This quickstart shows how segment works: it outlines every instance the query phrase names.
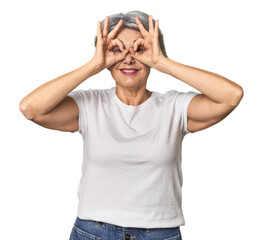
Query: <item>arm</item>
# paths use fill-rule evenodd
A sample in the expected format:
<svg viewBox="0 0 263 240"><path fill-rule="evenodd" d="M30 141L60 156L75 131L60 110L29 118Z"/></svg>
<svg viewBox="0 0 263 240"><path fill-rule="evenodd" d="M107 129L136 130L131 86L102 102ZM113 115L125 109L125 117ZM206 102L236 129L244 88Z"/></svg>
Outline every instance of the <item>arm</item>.
<svg viewBox="0 0 263 240"><path fill-rule="evenodd" d="M20 110L24 115L27 119L32 120L40 115L44 115L48 113L64 99L67 95L70 92L74 89L80 84L88 78L93 75L95 68L91 61L73 71L65 74L45 83L24 97L20 102L19 107L20 105Z"/></svg>
<svg viewBox="0 0 263 240"><path fill-rule="evenodd" d="M74 71L65 74L46 83L42 85L26 96L19 102L20 110L26 118L41 126L51 129L69 132L73 132L79 129L78 121L79 110L77 105L75 101L71 98L66 95L92 75L96 69L93 65L91 61L87 63Z"/></svg>
<svg viewBox="0 0 263 240"><path fill-rule="evenodd" d="M178 79L195 88L201 92L201 94L199 94L192 99L189 105L187 114L188 120L187 128L189 132L193 132L201 130L213 125L225 118L239 103L243 96L243 91L242 87L230 80L220 75L176 62L164 56L160 48L158 39L159 33L159 20L155 20L155 26L153 26L153 20L152 16L149 16L149 33L142 25L138 17L135 19L143 38L137 40L134 45L134 48L131 53L132 57L157 70L170 75ZM139 45L143 45L145 49L143 54L136 52Z"/></svg>
<svg viewBox="0 0 263 240"><path fill-rule="evenodd" d="M188 116L188 122L187 127L190 132L195 132L209 127L217 123L223 119L238 106L239 103L243 96L243 90L241 86L226 78L217 74L193 67L181 64L165 57L160 60L156 66L156 69L162 72L170 75L199 90L203 94L199 94L193 98L189 105L187 114Z"/></svg>
<svg viewBox="0 0 263 240"><path fill-rule="evenodd" d="M30 93L21 100L19 106L21 111L27 119L31 120L40 125L48 128L65 131L74 131L78 129L78 115L79 117L78 107L74 100L66 95L69 93L85 80L106 68L125 58L128 50L124 50L122 53L117 55L112 52L113 47L117 45L123 50L123 45L119 42L113 39L121 27L123 22L121 20L109 34L108 29L109 18L106 16L104 28L102 32L101 26L101 22L98 22L97 29L97 37L98 39L95 53L92 59L84 65L73 71L58 77L42 85Z"/></svg>

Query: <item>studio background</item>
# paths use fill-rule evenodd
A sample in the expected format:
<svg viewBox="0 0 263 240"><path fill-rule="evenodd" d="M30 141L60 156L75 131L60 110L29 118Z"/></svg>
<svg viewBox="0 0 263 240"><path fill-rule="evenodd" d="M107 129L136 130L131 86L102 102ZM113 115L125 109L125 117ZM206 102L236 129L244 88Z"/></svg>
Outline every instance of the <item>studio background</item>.
<svg viewBox="0 0 263 240"><path fill-rule="evenodd" d="M259 1L209 0L196 1L192 0L186 1L117 1L51 0L42 1L22 0L0 2L1 35L0 54L1 72L1 92L0 96L1 116L0 187L1 191L0 206L0 231L1 239L25 239L29 240L68 239L77 214L77 190L81 175L82 153L82 137L78 132L70 133L46 129L26 119L19 110L19 101L26 95L44 83L79 67L91 59L95 51L94 40L98 21L104 19L106 15L135 10L143 11L160 20L160 27L163 33L168 57L177 62L214 72L230 79L243 87L244 96L237 108L223 121L205 130L186 135L183 144L183 208L186 225L181 227L183 240L256 239L263 239L262 226L263 207L262 184L263 180L262 169L262 80L262 41L262 9ZM159 72L153 69L148 80L147 89L162 93L174 89L180 91L198 91L177 79ZM80 84L76 89L102 89L116 86L109 71L105 70Z"/></svg>

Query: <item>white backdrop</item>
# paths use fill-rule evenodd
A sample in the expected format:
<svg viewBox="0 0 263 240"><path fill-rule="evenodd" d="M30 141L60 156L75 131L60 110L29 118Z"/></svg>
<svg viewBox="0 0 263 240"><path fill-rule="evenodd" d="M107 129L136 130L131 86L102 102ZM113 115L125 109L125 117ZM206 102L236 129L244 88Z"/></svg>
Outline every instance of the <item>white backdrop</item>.
<svg viewBox="0 0 263 240"><path fill-rule="evenodd" d="M49 0L41 1L26 0L22 1L15 0L2 2L0 6L1 36L0 53L1 73L1 129L0 174L1 193L0 216L0 231L1 239L25 239L29 240L68 239L77 214L77 189L81 174L82 150L82 136L78 133L69 133L46 129L26 119L19 110L19 101L27 94L46 82L65 73L73 70L90 60L94 53L94 38L96 34L97 21L104 19L106 15L133 10L141 10L160 20L160 27L163 32L168 56L178 62L217 73L226 77L242 86L244 90L244 96L239 106L223 121L205 130L186 135L183 145L183 207L186 225L181 227L183 240L256 239L263 239L262 226L263 204L262 187L263 178L262 171L262 100L261 96L262 80L262 11L259 1L226 0L152 1L120 1ZM179 80L153 70L148 80L147 89L163 93L173 88L179 91L197 91ZM81 84L77 89L97 88L101 89L116 86L108 71L105 70Z"/></svg>

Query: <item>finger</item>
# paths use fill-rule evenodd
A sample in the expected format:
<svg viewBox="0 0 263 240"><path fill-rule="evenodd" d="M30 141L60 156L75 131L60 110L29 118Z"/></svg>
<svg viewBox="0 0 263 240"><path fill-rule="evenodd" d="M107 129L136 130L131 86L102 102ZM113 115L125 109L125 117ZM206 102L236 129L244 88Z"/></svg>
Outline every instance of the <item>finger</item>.
<svg viewBox="0 0 263 240"><path fill-rule="evenodd" d="M138 38L133 44L134 51L137 51L139 46L142 45L144 45L145 41L144 39L140 38Z"/></svg>
<svg viewBox="0 0 263 240"><path fill-rule="evenodd" d="M116 26L112 29L108 35L109 40L110 39L113 39L116 35L117 33L120 29L123 23L123 20L121 19Z"/></svg>
<svg viewBox="0 0 263 240"><path fill-rule="evenodd" d="M127 49L124 50L124 51L117 55L117 61L119 61L125 59L127 54L128 54L129 50Z"/></svg>
<svg viewBox="0 0 263 240"><path fill-rule="evenodd" d="M125 59L127 54L128 54L129 50L127 49L126 48L123 52L117 55L114 55L114 59L115 60L111 61L111 65L108 67L111 68L111 66L112 66L116 63Z"/></svg>
<svg viewBox="0 0 263 240"><path fill-rule="evenodd" d="M148 35L148 32L143 26L139 19L139 17L136 17L135 20L138 27L141 33L144 38Z"/></svg>
<svg viewBox="0 0 263 240"><path fill-rule="evenodd" d="M149 19L149 31L152 35L154 33L153 22L153 18L151 14L148 19Z"/></svg>
<svg viewBox="0 0 263 240"><path fill-rule="evenodd" d="M103 32L102 36L105 37L108 35L108 30L109 22L109 18L110 17L106 16L104 22Z"/></svg>
<svg viewBox="0 0 263 240"><path fill-rule="evenodd" d="M109 46L109 48L110 50L114 48L116 46L118 46L122 52L123 50L124 52L125 47L123 43L123 42L118 39L113 39L111 42L111 46Z"/></svg>
<svg viewBox="0 0 263 240"><path fill-rule="evenodd" d="M97 39L98 41L102 39L101 27L101 23L102 22L98 21L97 28Z"/></svg>
<svg viewBox="0 0 263 240"><path fill-rule="evenodd" d="M159 36L159 20L156 20L155 23L155 27L154 32L156 37L158 38Z"/></svg>
<svg viewBox="0 0 263 240"><path fill-rule="evenodd" d="M139 54L139 53L132 51L130 51L131 55L131 57L139 61L141 61L142 55Z"/></svg>
<svg viewBox="0 0 263 240"><path fill-rule="evenodd" d="M131 47L128 49L131 54L131 55L136 53L135 52L135 51L133 47Z"/></svg>

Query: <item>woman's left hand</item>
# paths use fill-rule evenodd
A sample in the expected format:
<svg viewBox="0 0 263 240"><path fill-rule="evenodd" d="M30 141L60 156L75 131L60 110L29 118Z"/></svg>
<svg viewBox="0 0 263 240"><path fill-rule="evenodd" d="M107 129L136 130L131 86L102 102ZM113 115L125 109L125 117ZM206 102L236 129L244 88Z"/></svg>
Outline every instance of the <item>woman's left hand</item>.
<svg viewBox="0 0 263 240"><path fill-rule="evenodd" d="M150 67L154 67L154 68L158 66L158 64L164 56L161 50L158 37L159 37L159 20L155 20L155 28L153 25L153 19L151 15L149 17L149 32L144 28L138 17L135 19L141 34L144 38L139 38L134 42L133 49L132 48L130 49L131 55L134 58Z"/></svg>

